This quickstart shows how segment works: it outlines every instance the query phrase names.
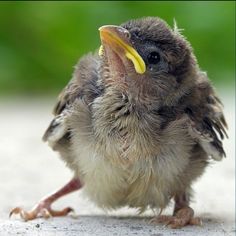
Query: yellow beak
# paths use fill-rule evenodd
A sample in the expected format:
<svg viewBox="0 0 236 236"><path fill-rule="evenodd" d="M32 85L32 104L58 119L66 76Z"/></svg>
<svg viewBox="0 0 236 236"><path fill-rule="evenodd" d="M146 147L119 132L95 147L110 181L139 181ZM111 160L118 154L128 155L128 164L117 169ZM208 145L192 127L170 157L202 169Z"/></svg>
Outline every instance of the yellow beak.
<svg viewBox="0 0 236 236"><path fill-rule="evenodd" d="M136 72L140 74L144 74L146 70L146 66L144 61L137 51L133 48L129 42L129 37L128 39L129 32L125 29L121 27L117 26L106 25L99 28L101 41L106 44L107 44L119 54L124 53L127 58L132 61L133 64ZM101 47L99 51L100 55L102 52L103 48Z"/></svg>

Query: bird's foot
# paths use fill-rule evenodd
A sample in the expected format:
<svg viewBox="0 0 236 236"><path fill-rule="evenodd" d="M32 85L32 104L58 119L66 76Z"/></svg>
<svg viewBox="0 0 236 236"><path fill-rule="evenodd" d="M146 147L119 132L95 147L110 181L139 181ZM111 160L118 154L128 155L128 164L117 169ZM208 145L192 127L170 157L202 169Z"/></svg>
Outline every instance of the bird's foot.
<svg viewBox="0 0 236 236"><path fill-rule="evenodd" d="M51 202L50 202L43 200L42 200L30 211L26 211L20 207L15 207L17 208L12 209L9 215L10 217L14 214L19 214L22 219L26 221L32 220L37 218L42 217L46 219L52 217L66 216L67 215L71 212L75 210L71 209L73 208L67 207L60 211L51 209Z"/></svg>
<svg viewBox="0 0 236 236"><path fill-rule="evenodd" d="M188 207L184 207L175 212L174 216L160 215L156 217L151 220L151 223L160 223L165 225L173 229L180 228L181 228L187 225L194 225L201 226L202 224L202 222L200 218L198 217L192 217L194 216L194 212L192 208Z"/></svg>

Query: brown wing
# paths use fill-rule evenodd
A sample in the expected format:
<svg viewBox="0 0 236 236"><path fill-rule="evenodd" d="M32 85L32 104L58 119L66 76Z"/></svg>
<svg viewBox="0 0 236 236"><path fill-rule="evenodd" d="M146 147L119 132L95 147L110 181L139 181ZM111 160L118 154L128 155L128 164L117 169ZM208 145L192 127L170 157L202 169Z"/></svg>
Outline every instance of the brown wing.
<svg viewBox="0 0 236 236"><path fill-rule="evenodd" d="M202 147L209 156L216 160L221 160L224 155L225 157L225 152L223 148L222 140L226 137L228 137L226 132L227 124L224 117L223 110L223 106L219 98L217 97L205 74L201 74L201 76L197 84L196 94L193 97L194 102L188 103L193 105L186 107L185 111L190 118L190 133L197 141Z"/></svg>
<svg viewBox="0 0 236 236"><path fill-rule="evenodd" d="M74 77L62 91L59 95L58 97L58 101L55 106L53 110L53 113L55 116L58 115L69 105L78 97L80 96L81 89L82 89L78 78L76 77Z"/></svg>
<svg viewBox="0 0 236 236"><path fill-rule="evenodd" d="M80 60L78 64L76 65L74 73L73 72L73 77L68 84L59 95L57 104L55 106L53 112L54 115L57 115L61 113L66 107L74 102L76 98L78 98L82 96L85 96L87 100L91 100L87 102L91 102L94 98L100 94L100 89L97 84L98 76L99 59L98 55L88 54Z"/></svg>
<svg viewBox="0 0 236 236"><path fill-rule="evenodd" d="M97 85L98 75L98 64L99 62L97 57L90 54L80 60L76 67L74 72L73 77L68 84L59 95L57 104L54 108L53 113L55 116L53 120L52 120L43 137L43 141L48 141L52 146L60 139L65 136L69 137L68 136L69 128L66 123L67 118L73 111L73 105L76 99L82 99L88 104L92 102L94 98L98 96L101 92L101 88Z"/></svg>

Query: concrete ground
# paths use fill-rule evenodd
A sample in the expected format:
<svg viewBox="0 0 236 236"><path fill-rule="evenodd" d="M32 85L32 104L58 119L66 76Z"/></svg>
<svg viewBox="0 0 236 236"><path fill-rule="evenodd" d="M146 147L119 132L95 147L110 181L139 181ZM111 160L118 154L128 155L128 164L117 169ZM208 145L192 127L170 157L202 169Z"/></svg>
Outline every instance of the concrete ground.
<svg viewBox="0 0 236 236"><path fill-rule="evenodd" d="M8 218L9 211L16 206L22 206L26 209L30 209L42 196L60 187L70 179L72 174L58 158L56 154L45 144L41 142L41 137L51 118L50 114L54 103L54 99L36 99L30 98L4 99L0 99L0 193L0 236L11 235L36 235L40 236L55 235L79 235L83 236L90 235L106 236L123 235L161 236L166 235L215 235L235 235L235 129L235 118L234 101L235 97L233 93L222 94L225 107L226 117L230 126L229 135L230 139L225 141L225 147L228 157L221 162L216 162L210 166L204 175L195 185L195 199L192 205L197 216L202 217L203 227L190 226L177 230L170 229L161 225L155 225L148 223L153 212L148 212L138 217L136 210L124 208L116 211L106 213L99 209L86 199L82 192L77 192L63 198L54 204L55 209L70 206L75 209L77 216L70 216L62 218L39 219L28 222L24 222L16 216ZM171 213L171 206L163 213Z"/></svg>

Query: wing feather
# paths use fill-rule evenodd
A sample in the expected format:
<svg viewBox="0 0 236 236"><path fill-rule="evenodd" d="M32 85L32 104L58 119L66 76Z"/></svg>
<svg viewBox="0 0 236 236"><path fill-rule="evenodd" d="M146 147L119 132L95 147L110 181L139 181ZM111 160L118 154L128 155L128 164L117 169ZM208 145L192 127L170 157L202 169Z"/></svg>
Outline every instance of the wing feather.
<svg viewBox="0 0 236 236"><path fill-rule="evenodd" d="M226 155L223 147L222 140L228 137L226 130L227 128L227 124L223 112L223 105L219 98L216 95L212 87L209 83L206 77L201 79L197 85L197 90L195 98L195 103L190 101L187 113L190 119L190 133L197 141L202 147L209 156L216 160L220 160Z"/></svg>
<svg viewBox="0 0 236 236"><path fill-rule="evenodd" d="M55 106L53 112L54 118L49 125L43 136L43 140L49 142L50 146L54 146L58 141L64 137L70 137L69 132L70 134L70 127L68 127L67 120L73 111L74 102L78 99L83 99L87 105L90 103L100 94L101 90L97 85L98 75L98 61L96 56L89 54L80 60L74 71L73 77L65 88L63 89L58 98L58 101Z"/></svg>

